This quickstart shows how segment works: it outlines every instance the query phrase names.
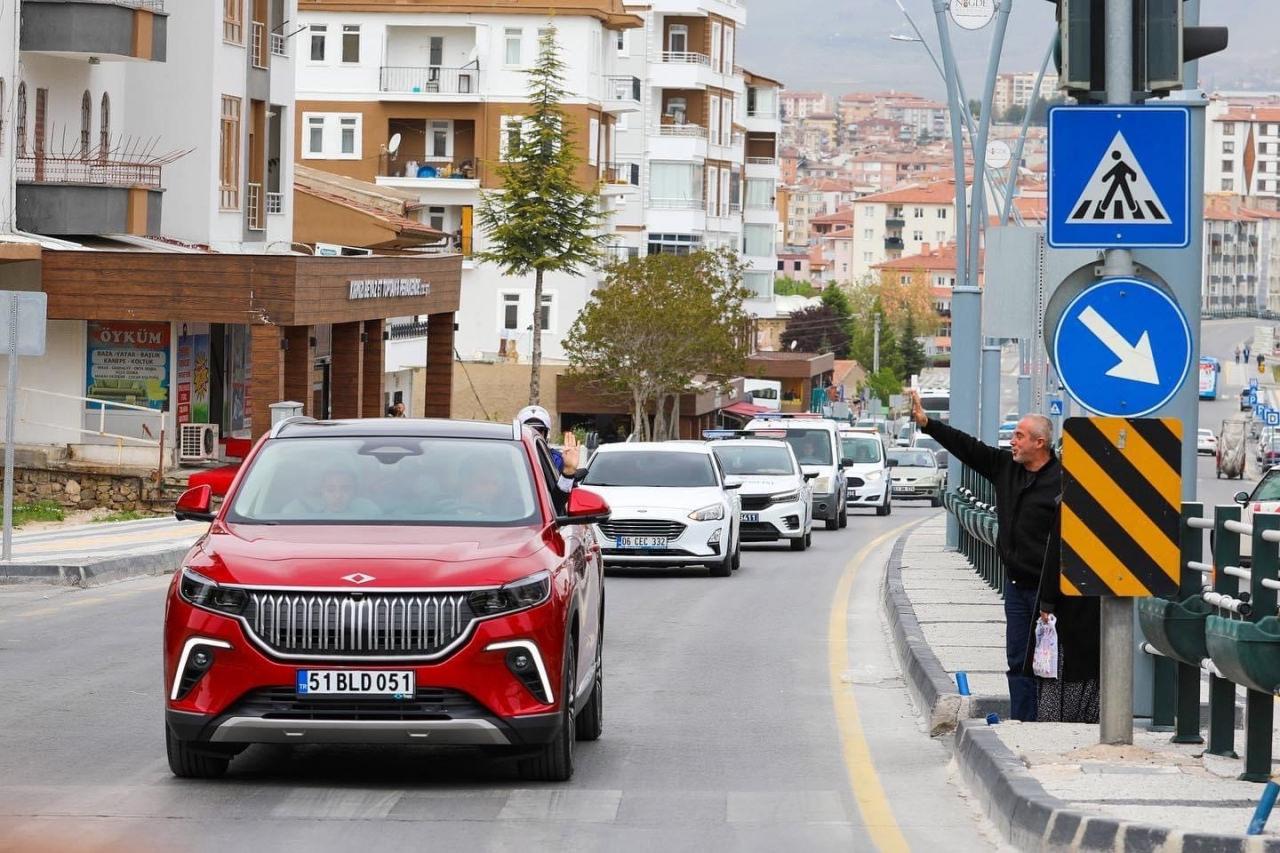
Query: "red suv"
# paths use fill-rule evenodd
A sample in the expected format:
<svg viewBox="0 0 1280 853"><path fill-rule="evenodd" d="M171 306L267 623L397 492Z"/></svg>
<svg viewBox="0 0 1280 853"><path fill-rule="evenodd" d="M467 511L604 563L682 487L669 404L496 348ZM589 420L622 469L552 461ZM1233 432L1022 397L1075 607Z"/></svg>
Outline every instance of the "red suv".
<svg viewBox="0 0 1280 853"><path fill-rule="evenodd" d="M601 554L590 525L609 519L608 504L585 488L559 493L551 456L541 437L517 424L395 419L320 422L297 417L278 424L256 445L218 511L211 512L208 485L186 491L174 510L177 517L211 521L208 532L191 548L168 590L164 636L167 753L172 773L186 777L218 777L248 744L348 743L474 745L515 748L527 779L560 781L572 776L574 739L593 740L602 734L602 639L604 600Z"/></svg>

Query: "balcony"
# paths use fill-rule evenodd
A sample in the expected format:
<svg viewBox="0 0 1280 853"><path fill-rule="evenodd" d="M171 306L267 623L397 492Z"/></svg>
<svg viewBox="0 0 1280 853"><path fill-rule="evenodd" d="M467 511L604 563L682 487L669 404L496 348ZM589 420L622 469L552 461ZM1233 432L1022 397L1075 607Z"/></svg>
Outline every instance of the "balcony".
<svg viewBox="0 0 1280 853"><path fill-rule="evenodd" d="M904 248L904 240L900 237L886 237L884 241L884 246L886 251L902 251Z"/></svg>
<svg viewBox="0 0 1280 853"><path fill-rule="evenodd" d="M97 158L73 158L42 155L15 158L17 190L16 197L17 225L20 230L49 235L114 233L140 235L159 233L161 221L161 165L157 163L140 163Z"/></svg>
<svg viewBox="0 0 1280 853"><path fill-rule="evenodd" d="M380 91L386 93L450 96L448 100L474 100L478 98L482 81L479 66L452 68L440 66L382 66L380 72Z"/></svg>
<svg viewBox="0 0 1280 853"><path fill-rule="evenodd" d="M163 0L117 0L107 3L96 0L23 0L21 7L20 49L25 52L42 52L86 59L91 56L103 60L142 60L162 62L166 60L167 20Z"/></svg>
<svg viewBox="0 0 1280 853"><path fill-rule="evenodd" d="M288 57L288 52L287 50L288 42L287 38L283 33L270 33L270 51L272 55L282 57Z"/></svg>
<svg viewBox="0 0 1280 853"><path fill-rule="evenodd" d="M703 90L710 85L723 85L723 78L711 70L710 56L701 53L668 51L657 54L656 61L651 61L648 73L648 83L657 88Z"/></svg>
<svg viewBox="0 0 1280 853"><path fill-rule="evenodd" d="M266 193L266 213L269 215L282 215L284 212L283 194L279 192L269 192Z"/></svg>
<svg viewBox="0 0 1280 853"><path fill-rule="evenodd" d="M898 215L886 218L885 223L886 228L890 230L899 230L905 227L905 219Z"/></svg>
<svg viewBox="0 0 1280 853"><path fill-rule="evenodd" d="M610 76L605 78L605 112L616 113L634 112L640 110L641 96L642 91L640 78L632 76Z"/></svg>
<svg viewBox="0 0 1280 853"><path fill-rule="evenodd" d="M650 143L650 156L657 160L705 160L708 152L707 128L694 124L672 124L658 124Z"/></svg>
<svg viewBox="0 0 1280 853"><path fill-rule="evenodd" d="M628 162L601 163L600 172L600 179L602 183L601 194L608 196L624 195L637 190L640 182L640 164Z"/></svg>
<svg viewBox="0 0 1280 853"><path fill-rule="evenodd" d="M777 157L746 156L744 170L746 178L758 178L778 180L781 174Z"/></svg>

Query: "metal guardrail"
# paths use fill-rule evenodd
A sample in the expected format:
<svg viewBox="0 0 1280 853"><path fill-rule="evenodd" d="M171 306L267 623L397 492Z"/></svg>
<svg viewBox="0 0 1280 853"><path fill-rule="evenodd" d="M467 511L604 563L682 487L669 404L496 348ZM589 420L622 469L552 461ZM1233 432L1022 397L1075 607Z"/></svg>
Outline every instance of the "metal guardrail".
<svg viewBox="0 0 1280 853"><path fill-rule="evenodd" d="M960 531L959 550L974 567L975 571L995 590L1002 593L1006 574L996 549L998 530L994 500L994 488L985 480L962 466L962 482L956 489L943 491L943 506L956 517Z"/></svg>

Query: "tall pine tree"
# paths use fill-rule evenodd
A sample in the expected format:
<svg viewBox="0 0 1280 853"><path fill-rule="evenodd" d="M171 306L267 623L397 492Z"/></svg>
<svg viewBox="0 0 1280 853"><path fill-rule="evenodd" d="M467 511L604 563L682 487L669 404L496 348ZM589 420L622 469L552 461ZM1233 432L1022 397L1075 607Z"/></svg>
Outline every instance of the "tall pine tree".
<svg viewBox="0 0 1280 853"><path fill-rule="evenodd" d="M534 275L531 369L529 404L540 402L540 383L543 282L548 271L580 275L600 262L604 237L599 231L605 217L599 212L597 188L583 188L576 175L582 160L574 147L574 131L561 103L566 95L563 65L556 42L556 29L550 26L541 32L537 64L528 71L530 112L518 125L501 128L506 159L497 164L496 173L503 185L503 192L483 194L477 213L478 222L487 235L490 247L475 254L479 261L497 264L506 276Z"/></svg>

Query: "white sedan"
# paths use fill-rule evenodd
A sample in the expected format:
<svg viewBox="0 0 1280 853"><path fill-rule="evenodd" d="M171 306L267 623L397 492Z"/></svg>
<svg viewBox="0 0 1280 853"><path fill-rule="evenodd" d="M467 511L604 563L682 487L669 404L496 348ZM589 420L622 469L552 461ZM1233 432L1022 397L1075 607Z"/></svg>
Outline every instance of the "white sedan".
<svg viewBox="0 0 1280 853"><path fill-rule="evenodd" d="M704 436L712 440L711 447L731 483L741 482L739 496L742 512L742 540L749 542L788 541L792 550L803 551L811 544L812 523L811 488L808 482L817 474L806 474L801 468L790 445L783 439L748 438L726 431L705 431ZM879 445L879 438L869 438Z"/></svg>
<svg viewBox="0 0 1280 853"><path fill-rule="evenodd" d="M1215 455L1217 450L1218 445L1216 436L1211 430L1202 428L1197 430L1197 453L1204 454Z"/></svg>
<svg viewBox="0 0 1280 853"><path fill-rule="evenodd" d="M582 484L605 499L612 509L611 519L596 528L606 566L665 566L706 565L713 576L726 577L739 567L741 526L738 483L726 483L723 469L706 443L673 441L660 443L623 443L602 445L591 459Z"/></svg>

